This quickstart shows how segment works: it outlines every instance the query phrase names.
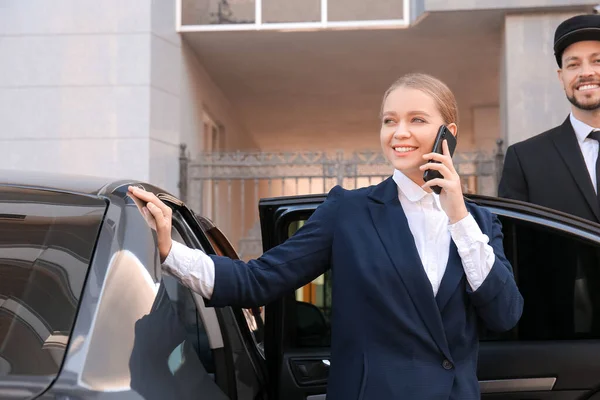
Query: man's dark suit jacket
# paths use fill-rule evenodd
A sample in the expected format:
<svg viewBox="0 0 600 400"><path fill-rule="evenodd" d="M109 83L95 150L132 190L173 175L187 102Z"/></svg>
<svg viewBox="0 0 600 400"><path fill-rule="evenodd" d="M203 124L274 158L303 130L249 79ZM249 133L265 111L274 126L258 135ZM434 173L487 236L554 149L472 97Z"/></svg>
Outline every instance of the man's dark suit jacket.
<svg viewBox="0 0 600 400"><path fill-rule="evenodd" d="M490 273L475 293L467 282L457 247L452 241L447 267L436 297L422 265L404 212L399 201L397 185L390 177L379 185L350 191L335 187L305 225L283 244L270 250L258 259L248 262L221 257L211 256L215 263L215 286L209 306L235 305L249 307L263 305L310 282L331 267L333 279L331 367L327 395L328 400L459 399L480 399L478 380L476 376L478 352L478 319L491 330L504 331L515 326L522 312L522 298L515 284L511 266L503 254L501 224L489 211L469 202L467 208L488 238L496 256Z"/></svg>
<svg viewBox="0 0 600 400"><path fill-rule="evenodd" d="M568 117L562 125L509 147L506 154L502 176L498 190L499 197L522 200L578 216L596 222L600 222L600 206L575 133Z"/></svg>

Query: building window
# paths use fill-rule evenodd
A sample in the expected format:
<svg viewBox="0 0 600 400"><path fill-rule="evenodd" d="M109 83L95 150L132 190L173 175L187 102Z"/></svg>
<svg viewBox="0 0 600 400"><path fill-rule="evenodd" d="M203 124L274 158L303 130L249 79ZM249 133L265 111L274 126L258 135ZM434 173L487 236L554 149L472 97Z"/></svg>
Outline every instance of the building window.
<svg viewBox="0 0 600 400"><path fill-rule="evenodd" d="M178 18L180 29L184 27L186 31L212 31L272 29L276 30L283 29L289 30L345 28L384 27L405 27L409 25L410 0L373 0L369 1L357 0L182 0L182 5Z"/></svg>

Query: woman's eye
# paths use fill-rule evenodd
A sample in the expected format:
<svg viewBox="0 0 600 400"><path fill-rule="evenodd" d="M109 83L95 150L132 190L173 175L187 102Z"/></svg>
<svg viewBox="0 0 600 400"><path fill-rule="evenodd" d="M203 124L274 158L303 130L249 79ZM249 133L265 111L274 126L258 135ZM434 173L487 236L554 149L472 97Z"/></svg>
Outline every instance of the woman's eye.
<svg viewBox="0 0 600 400"><path fill-rule="evenodd" d="M418 117L416 117L412 119L412 122L422 123L427 122L423 119Z"/></svg>
<svg viewBox="0 0 600 400"><path fill-rule="evenodd" d="M391 118L384 118L383 121L384 125L388 125L394 122L393 121Z"/></svg>

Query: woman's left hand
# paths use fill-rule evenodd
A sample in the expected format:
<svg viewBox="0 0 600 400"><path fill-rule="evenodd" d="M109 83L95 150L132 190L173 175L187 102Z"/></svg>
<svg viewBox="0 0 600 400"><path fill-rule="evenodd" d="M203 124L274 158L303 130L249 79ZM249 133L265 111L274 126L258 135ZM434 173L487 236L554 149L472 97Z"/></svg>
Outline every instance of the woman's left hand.
<svg viewBox="0 0 600 400"><path fill-rule="evenodd" d="M447 215L452 225L469 215L465 204L462 191L460 178L454 167L449 151L448 145L445 139L442 145L443 150L443 154L431 153L422 156L426 160L438 161L440 163L429 162L419 167L423 171L429 169L439 171L444 179L437 178L429 181L422 185L423 189L431 188L433 186L438 186L442 188L440 195L440 201L442 208Z"/></svg>

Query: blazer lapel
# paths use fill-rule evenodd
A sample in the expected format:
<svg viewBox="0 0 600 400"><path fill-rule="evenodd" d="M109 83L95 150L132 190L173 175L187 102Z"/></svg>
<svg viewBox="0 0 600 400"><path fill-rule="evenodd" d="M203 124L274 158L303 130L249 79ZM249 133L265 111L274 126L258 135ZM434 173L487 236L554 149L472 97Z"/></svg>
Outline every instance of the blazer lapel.
<svg viewBox="0 0 600 400"><path fill-rule="evenodd" d="M458 253L456 244L451 240L448 262L437 294L435 299L440 313L443 311L450 298L465 275L460 256Z"/></svg>
<svg viewBox="0 0 600 400"><path fill-rule="evenodd" d="M593 185L574 131L568 117L559 130L552 138L558 152L565 162L570 172L592 210L598 220L600 220L600 208Z"/></svg>
<svg viewBox="0 0 600 400"><path fill-rule="evenodd" d="M448 359L452 359L450 354L440 313L433 294L432 288L423 267L404 212L399 201L397 187L392 178L388 179L377 186L369 196L371 200L368 205L372 219L379 236L385 247L388 255L411 297L415 306L433 338L440 349Z"/></svg>

